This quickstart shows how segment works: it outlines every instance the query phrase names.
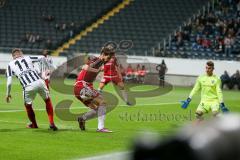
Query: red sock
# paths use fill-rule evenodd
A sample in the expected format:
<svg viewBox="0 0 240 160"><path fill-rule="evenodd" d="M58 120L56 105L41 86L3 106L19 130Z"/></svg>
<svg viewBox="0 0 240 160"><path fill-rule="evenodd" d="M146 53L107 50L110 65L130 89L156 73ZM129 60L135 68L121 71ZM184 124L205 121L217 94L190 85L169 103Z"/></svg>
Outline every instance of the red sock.
<svg viewBox="0 0 240 160"><path fill-rule="evenodd" d="M49 80L47 79L45 79L45 83L49 91Z"/></svg>
<svg viewBox="0 0 240 160"><path fill-rule="evenodd" d="M52 103L49 97L46 101L45 99L46 107L46 109L48 116L50 124L54 124L53 115L53 108Z"/></svg>
<svg viewBox="0 0 240 160"><path fill-rule="evenodd" d="M27 113L29 119L34 127L38 127L36 122L35 115L34 110L33 112L32 104L25 104L25 106Z"/></svg>

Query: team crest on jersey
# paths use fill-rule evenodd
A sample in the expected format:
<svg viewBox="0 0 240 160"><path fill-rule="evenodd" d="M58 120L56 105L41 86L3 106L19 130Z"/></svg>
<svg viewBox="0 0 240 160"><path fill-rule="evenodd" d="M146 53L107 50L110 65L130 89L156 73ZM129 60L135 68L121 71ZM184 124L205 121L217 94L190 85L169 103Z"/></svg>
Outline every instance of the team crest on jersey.
<svg viewBox="0 0 240 160"><path fill-rule="evenodd" d="M214 80L211 81L213 85L215 82Z"/></svg>

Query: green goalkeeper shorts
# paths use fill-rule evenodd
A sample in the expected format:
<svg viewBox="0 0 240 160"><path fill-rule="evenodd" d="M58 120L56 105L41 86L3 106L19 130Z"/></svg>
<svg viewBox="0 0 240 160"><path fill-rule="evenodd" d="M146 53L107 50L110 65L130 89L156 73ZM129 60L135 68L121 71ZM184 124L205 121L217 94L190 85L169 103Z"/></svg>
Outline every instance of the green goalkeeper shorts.
<svg viewBox="0 0 240 160"><path fill-rule="evenodd" d="M197 109L197 111L200 111L204 113L207 113L211 111L214 112L219 112L220 106L219 102L217 101L201 101Z"/></svg>

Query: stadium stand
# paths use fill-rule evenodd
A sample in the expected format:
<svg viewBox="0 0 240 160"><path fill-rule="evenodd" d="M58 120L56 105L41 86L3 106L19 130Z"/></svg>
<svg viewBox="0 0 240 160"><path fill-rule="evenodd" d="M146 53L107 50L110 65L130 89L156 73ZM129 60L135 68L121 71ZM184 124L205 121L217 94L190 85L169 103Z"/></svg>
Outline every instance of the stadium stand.
<svg viewBox="0 0 240 160"><path fill-rule="evenodd" d="M240 0L227 1L223 0L215 4L214 8L210 8L204 12L196 16L191 22L186 24L182 26L182 30L178 31L170 37L170 42L165 49L168 51L161 51L159 56L174 57L191 58L204 59L235 60L239 60L240 48L240 18L239 11L237 11L237 5L240 9Z"/></svg>
<svg viewBox="0 0 240 160"><path fill-rule="evenodd" d="M6 0L4 6L1 7L0 12L0 50L3 52L9 52L14 47L20 47L27 51L30 53L37 53L43 49L43 48L47 48L51 50L54 50L83 29L90 24L98 19L103 15L110 10L119 3L122 1L120 0L101 0L103 1L95 0L80 0L70 0L72 1L61 0Z"/></svg>
<svg viewBox="0 0 240 160"><path fill-rule="evenodd" d="M128 5L120 12L115 15L98 27L78 41L77 41L75 45L70 45L68 51L89 52L96 52L102 45L108 41L114 41L119 43L122 40L133 40L134 46L129 54L143 55L147 52L151 50L156 44L175 30L179 26L185 21L189 18L200 9L203 5L207 4L208 0L183 0L179 1L171 0L149 0L147 4L145 0L134 0L136 1L131 1L130 5Z"/></svg>

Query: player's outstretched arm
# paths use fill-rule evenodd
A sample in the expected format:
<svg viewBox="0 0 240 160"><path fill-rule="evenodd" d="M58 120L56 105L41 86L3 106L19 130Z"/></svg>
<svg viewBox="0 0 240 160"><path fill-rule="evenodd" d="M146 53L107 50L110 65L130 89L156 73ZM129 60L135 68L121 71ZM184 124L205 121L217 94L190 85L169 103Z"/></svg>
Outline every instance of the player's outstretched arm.
<svg viewBox="0 0 240 160"><path fill-rule="evenodd" d="M92 72L96 72L96 73L100 71L100 68L98 69L93 68L88 65L83 65L82 69Z"/></svg>
<svg viewBox="0 0 240 160"><path fill-rule="evenodd" d="M11 96L10 92L11 94L11 89L12 77L10 76L8 77L7 78L7 87L6 100L7 103L10 103Z"/></svg>
<svg viewBox="0 0 240 160"><path fill-rule="evenodd" d="M186 100L182 101L180 101L181 103L181 108L186 109L191 101L192 98L194 94L195 94L201 89L200 80L199 79L201 78L198 78L189 96Z"/></svg>

